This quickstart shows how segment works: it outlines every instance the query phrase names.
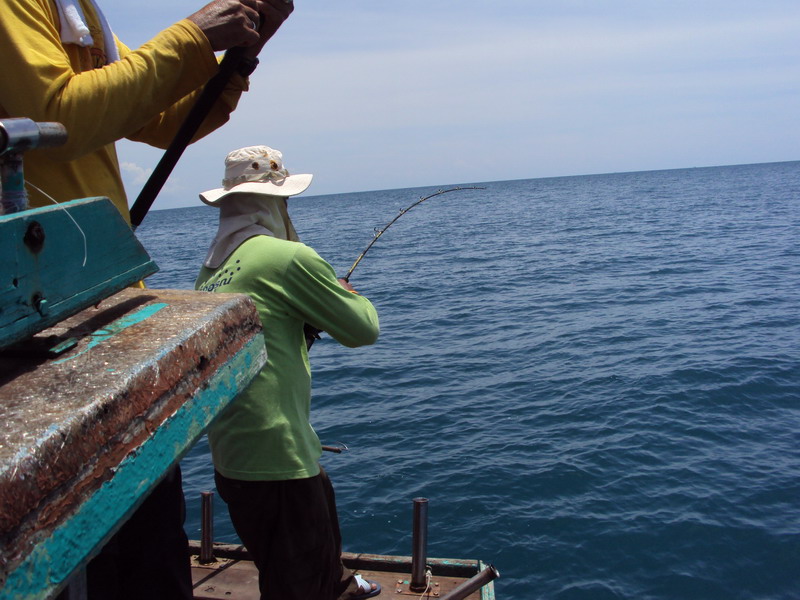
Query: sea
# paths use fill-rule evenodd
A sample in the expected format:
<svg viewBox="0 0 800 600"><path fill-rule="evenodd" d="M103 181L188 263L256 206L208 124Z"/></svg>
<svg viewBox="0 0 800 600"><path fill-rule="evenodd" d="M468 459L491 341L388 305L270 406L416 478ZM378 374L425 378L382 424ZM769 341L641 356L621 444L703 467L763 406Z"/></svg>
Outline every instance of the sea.
<svg viewBox="0 0 800 600"><path fill-rule="evenodd" d="M429 557L479 559L498 568L497 600L800 599L800 162L779 163L488 182L292 198L288 205L300 237L344 275L377 233L396 217L355 269L350 282L378 308L382 332L375 346L349 350L325 336L310 349L313 377L312 422L324 445L346 445L347 452L322 456L335 487L345 551L410 556L413 498L429 499L428 552ZM201 206L151 212L137 233L161 271L147 280L150 287L190 289L216 228L217 209ZM199 539L199 493L215 489L207 443L203 438L183 460L190 537ZM222 501L215 499L215 540L237 543Z"/></svg>

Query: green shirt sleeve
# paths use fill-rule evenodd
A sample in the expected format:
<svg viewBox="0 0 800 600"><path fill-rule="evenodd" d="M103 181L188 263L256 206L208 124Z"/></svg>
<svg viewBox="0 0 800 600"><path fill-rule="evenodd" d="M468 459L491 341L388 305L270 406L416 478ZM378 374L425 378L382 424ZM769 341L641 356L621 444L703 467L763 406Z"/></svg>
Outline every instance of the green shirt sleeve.
<svg viewBox="0 0 800 600"><path fill-rule="evenodd" d="M369 300L345 289L340 284L332 267L311 248L298 243L297 251L287 268L284 281L295 312L295 317L327 333L340 343L348 347L356 347L372 344L377 340L379 333L379 323L376 310Z"/></svg>

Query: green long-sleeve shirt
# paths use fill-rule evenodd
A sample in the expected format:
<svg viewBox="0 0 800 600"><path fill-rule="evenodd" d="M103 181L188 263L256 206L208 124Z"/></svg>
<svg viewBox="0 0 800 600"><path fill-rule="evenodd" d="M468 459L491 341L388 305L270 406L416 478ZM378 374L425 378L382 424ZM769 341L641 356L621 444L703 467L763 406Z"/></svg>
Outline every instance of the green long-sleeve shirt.
<svg viewBox="0 0 800 600"><path fill-rule="evenodd" d="M225 477L243 480L281 480L311 477L318 474L318 462L321 452L320 442L310 423L311 373L302 325L308 323L324 331L344 346L355 347L375 343L379 332L377 313L370 301L343 288L338 282L333 268L307 245L266 236L255 236L242 243L218 269L202 268L195 285L197 289L212 292L247 293L256 303L263 326L268 358L265 366L256 378L209 429L209 439L215 468Z"/></svg>

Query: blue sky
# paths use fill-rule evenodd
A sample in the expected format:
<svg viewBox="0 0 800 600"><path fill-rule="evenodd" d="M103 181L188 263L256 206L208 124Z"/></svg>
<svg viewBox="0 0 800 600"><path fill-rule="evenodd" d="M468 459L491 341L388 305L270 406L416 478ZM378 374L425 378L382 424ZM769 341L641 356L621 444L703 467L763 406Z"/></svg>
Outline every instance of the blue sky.
<svg viewBox="0 0 800 600"><path fill-rule="evenodd" d="M800 2L792 1L683 0L575 1L497 0L493 3L468 0L383 2L375 0L296 0L295 12L262 53L261 64L230 123L188 150L154 208L195 205L199 191L220 186L224 154L237 147L264 143L282 150L290 172L314 172L315 180L307 195L554 176L794 160L800 159ZM187 0L119 2L106 0L102 5L117 35L133 48L203 4ZM123 141L118 145L129 197L135 199L146 175L161 157L161 151Z"/></svg>

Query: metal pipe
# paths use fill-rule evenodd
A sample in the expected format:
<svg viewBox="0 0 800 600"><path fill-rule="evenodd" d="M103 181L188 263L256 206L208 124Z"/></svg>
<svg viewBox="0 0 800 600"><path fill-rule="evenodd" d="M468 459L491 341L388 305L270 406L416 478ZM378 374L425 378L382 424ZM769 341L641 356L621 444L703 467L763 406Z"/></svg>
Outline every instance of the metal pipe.
<svg viewBox="0 0 800 600"><path fill-rule="evenodd" d="M441 600L462 600L488 583L499 577L499 573L493 565L490 565L482 571L470 579L455 588L445 595L441 597Z"/></svg>
<svg viewBox="0 0 800 600"><path fill-rule="evenodd" d="M412 573L411 582L409 588L412 592L423 592L427 589L428 585L426 574L427 560L427 540L428 498L414 498L413 503L412 559Z"/></svg>
<svg viewBox="0 0 800 600"><path fill-rule="evenodd" d="M27 118L10 118L8 119L0 119L0 156L6 152L21 153L37 148L51 147L63 145L67 141L68 137L66 129L62 124L53 122L35 122Z"/></svg>
<svg viewBox="0 0 800 600"><path fill-rule="evenodd" d="M67 130L59 123L46 122L38 123L26 118L12 118L8 119L0 119L0 214L10 214L28 209L28 199L24 184L23 153L31 149L63 145L67 140Z"/></svg>
<svg viewBox="0 0 800 600"><path fill-rule="evenodd" d="M23 153L10 152L0 157L0 214L6 215L22 211L28 209L28 197L24 186Z"/></svg>
<svg viewBox="0 0 800 600"><path fill-rule="evenodd" d="M201 492L201 542L199 560L200 564L208 564L216 561L213 551L213 492L208 491L206 492Z"/></svg>

